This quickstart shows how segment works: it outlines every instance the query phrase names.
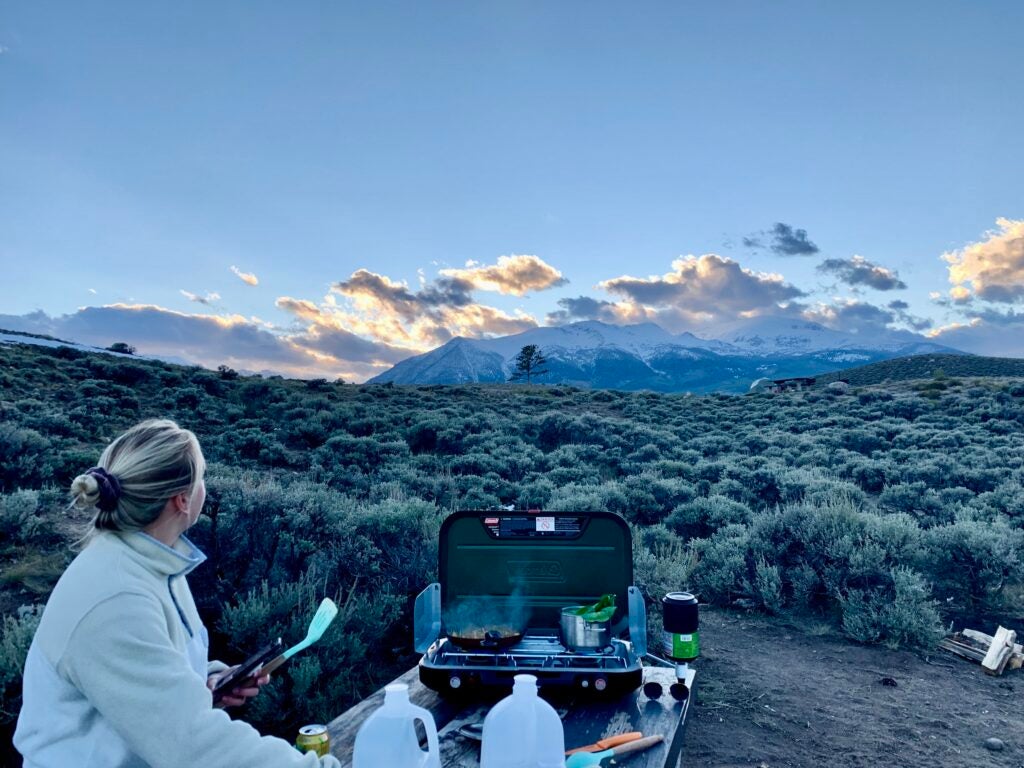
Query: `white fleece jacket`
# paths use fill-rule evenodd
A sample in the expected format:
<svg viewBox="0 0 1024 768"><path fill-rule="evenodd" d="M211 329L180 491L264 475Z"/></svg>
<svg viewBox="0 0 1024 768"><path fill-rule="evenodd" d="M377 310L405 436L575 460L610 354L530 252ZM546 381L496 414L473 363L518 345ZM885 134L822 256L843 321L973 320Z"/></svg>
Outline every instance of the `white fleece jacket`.
<svg viewBox="0 0 1024 768"><path fill-rule="evenodd" d="M312 753L302 755L284 740L261 736L254 728L212 707L212 695L206 685L206 634L184 576L206 559L184 536L171 548L142 533L102 532L75 558L52 591L27 657L23 685L23 704L13 742L29 768L175 768L198 766L206 768L321 768L339 765L332 757L320 760Z"/></svg>

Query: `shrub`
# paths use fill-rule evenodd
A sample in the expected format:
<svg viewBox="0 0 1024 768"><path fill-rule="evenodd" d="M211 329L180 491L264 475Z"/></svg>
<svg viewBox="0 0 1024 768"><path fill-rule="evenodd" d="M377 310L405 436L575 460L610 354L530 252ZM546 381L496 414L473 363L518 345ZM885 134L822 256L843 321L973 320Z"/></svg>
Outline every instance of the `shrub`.
<svg viewBox="0 0 1024 768"><path fill-rule="evenodd" d="M777 613L783 608L783 585L780 570L776 565L769 564L762 556L758 561L755 569L754 592L761 606L770 613Z"/></svg>
<svg viewBox="0 0 1024 768"><path fill-rule="evenodd" d="M675 507L664 522L668 528L684 538L705 538L726 525L736 523L745 523L750 521L752 515L751 511L746 505L719 495L698 498Z"/></svg>
<svg viewBox="0 0 1024 768"><path fill-rule="evenodd" d="M893 648L904 646L930 648L941 636L941 624L935 601L931 599L929 587L921 575L906 567L897 567L890 572L891 582L869 590L852 589L840 598L843 630L852 638L865 643L882 642Z"/></svg>
<svg viewBox="0 0 1024 768"><path fill-rule="evenodd" d="M398 615L399 601L388 593L368 593L355 584L346 591L329 594L342 610L319 642L284 666L256 698L247 705L246 719L262 730L291 734L311 719L326 723L353 700L369 692L396 673L395 662L381 663L379 656L382 640L387 637ZM230 638L238 652L237 660L266 641L267 636L282 636L290 644L305 636L308 623L324 594L318 586L320 576L310 571L302 579L271 588L265 583L248 593L235 605L226 607L217 628L220 633Z"/></svg>
<svg viewBox="0 0 1024 768"><path fill-rule="evenodd" d="M22 546L31 541L43 530L47 523L44 517L37 514L39 503L39 492L31 490L22 490L6 495L0 494L0 533L6 541L15 546Z"/></svg>
<svg viewBox="0 0 1024 768"><path fill-rule="evenodd" d="M995 609L1001 605L1001 598L1007 586L1019 583L1024 577L1024 531L1011 528L1003 519L987 523L971 520L962 520L951 524L933 528L925 534L925 544L941 595L953 597L976 613Z"/></svg>
<svg viewBox="0 0 1024 768"><path fill-rule="evenodd" d="M51 442L34 430L17 428L13 424L0 422L0 490L12 489L18 487L36 487L49 477L50 469L47 458L51 452Z"/></svg>
<svg viewBox="0 0 1024 768"><path fill-rule="evenodd" d="M21 681L28 650L42 615L42 605L21 606L14 615L4 615L0 627L0 726L5 726L14 720L20 710L21 700Z"/></svg>

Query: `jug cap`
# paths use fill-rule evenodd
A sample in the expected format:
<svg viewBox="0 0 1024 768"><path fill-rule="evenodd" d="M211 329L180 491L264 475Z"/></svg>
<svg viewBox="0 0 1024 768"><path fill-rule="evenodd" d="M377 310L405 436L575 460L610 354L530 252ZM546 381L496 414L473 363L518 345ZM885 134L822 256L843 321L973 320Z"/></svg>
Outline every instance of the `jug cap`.
<svg viewBox="0 0 1024 768"><path fill-rule="evenodd" d="M385 691L384 706L402 705L409 703L408 689L408 685L403 683L395 683L385 686Z"/></svg>
<svg viewBox="0 0 1024 768"><path fill-rule="evenodd" d="M514 689L529 689L536 690L537 686L537 677L530 674L518 674L514 676Z"/></svg>

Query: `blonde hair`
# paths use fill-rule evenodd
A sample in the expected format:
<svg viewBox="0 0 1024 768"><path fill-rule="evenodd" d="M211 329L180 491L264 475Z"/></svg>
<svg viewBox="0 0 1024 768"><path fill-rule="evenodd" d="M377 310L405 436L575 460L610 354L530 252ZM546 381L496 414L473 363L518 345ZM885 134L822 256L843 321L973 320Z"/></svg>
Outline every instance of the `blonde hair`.
<svg viewBox="0 0 1024 768"><path fill-rule="evenodd" d="M116 478L120 491L115 504L109 503L100 508L101 498L100 482L96 475L88 472L77 476L71 483L72 506L81 509L97 508L88 530L91 534L99 530L134 531L143 529L158 518L169 499L181 493L192 493L205 470L205 462L197 439L191 431L183 429L172 421L155 419L141 422L118 437L103 451L97 466Z"/></svg>

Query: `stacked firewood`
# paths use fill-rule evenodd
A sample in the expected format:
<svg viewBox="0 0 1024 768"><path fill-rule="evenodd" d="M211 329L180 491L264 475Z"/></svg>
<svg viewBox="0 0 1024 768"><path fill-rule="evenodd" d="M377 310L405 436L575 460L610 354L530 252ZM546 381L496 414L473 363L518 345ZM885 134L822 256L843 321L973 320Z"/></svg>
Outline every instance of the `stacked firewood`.
<svg viewBox="0 0 1024 768"><path fill-rule="evenodd" d="M1017 632L999 626L994 636L972 629L965 629L961 632L950 634L939 643L939 647L964 658L980 663L985 672L992 675L1001 675L1006 670L1020 669L1024 664L1024 647L1016 642Z"/></svg>

